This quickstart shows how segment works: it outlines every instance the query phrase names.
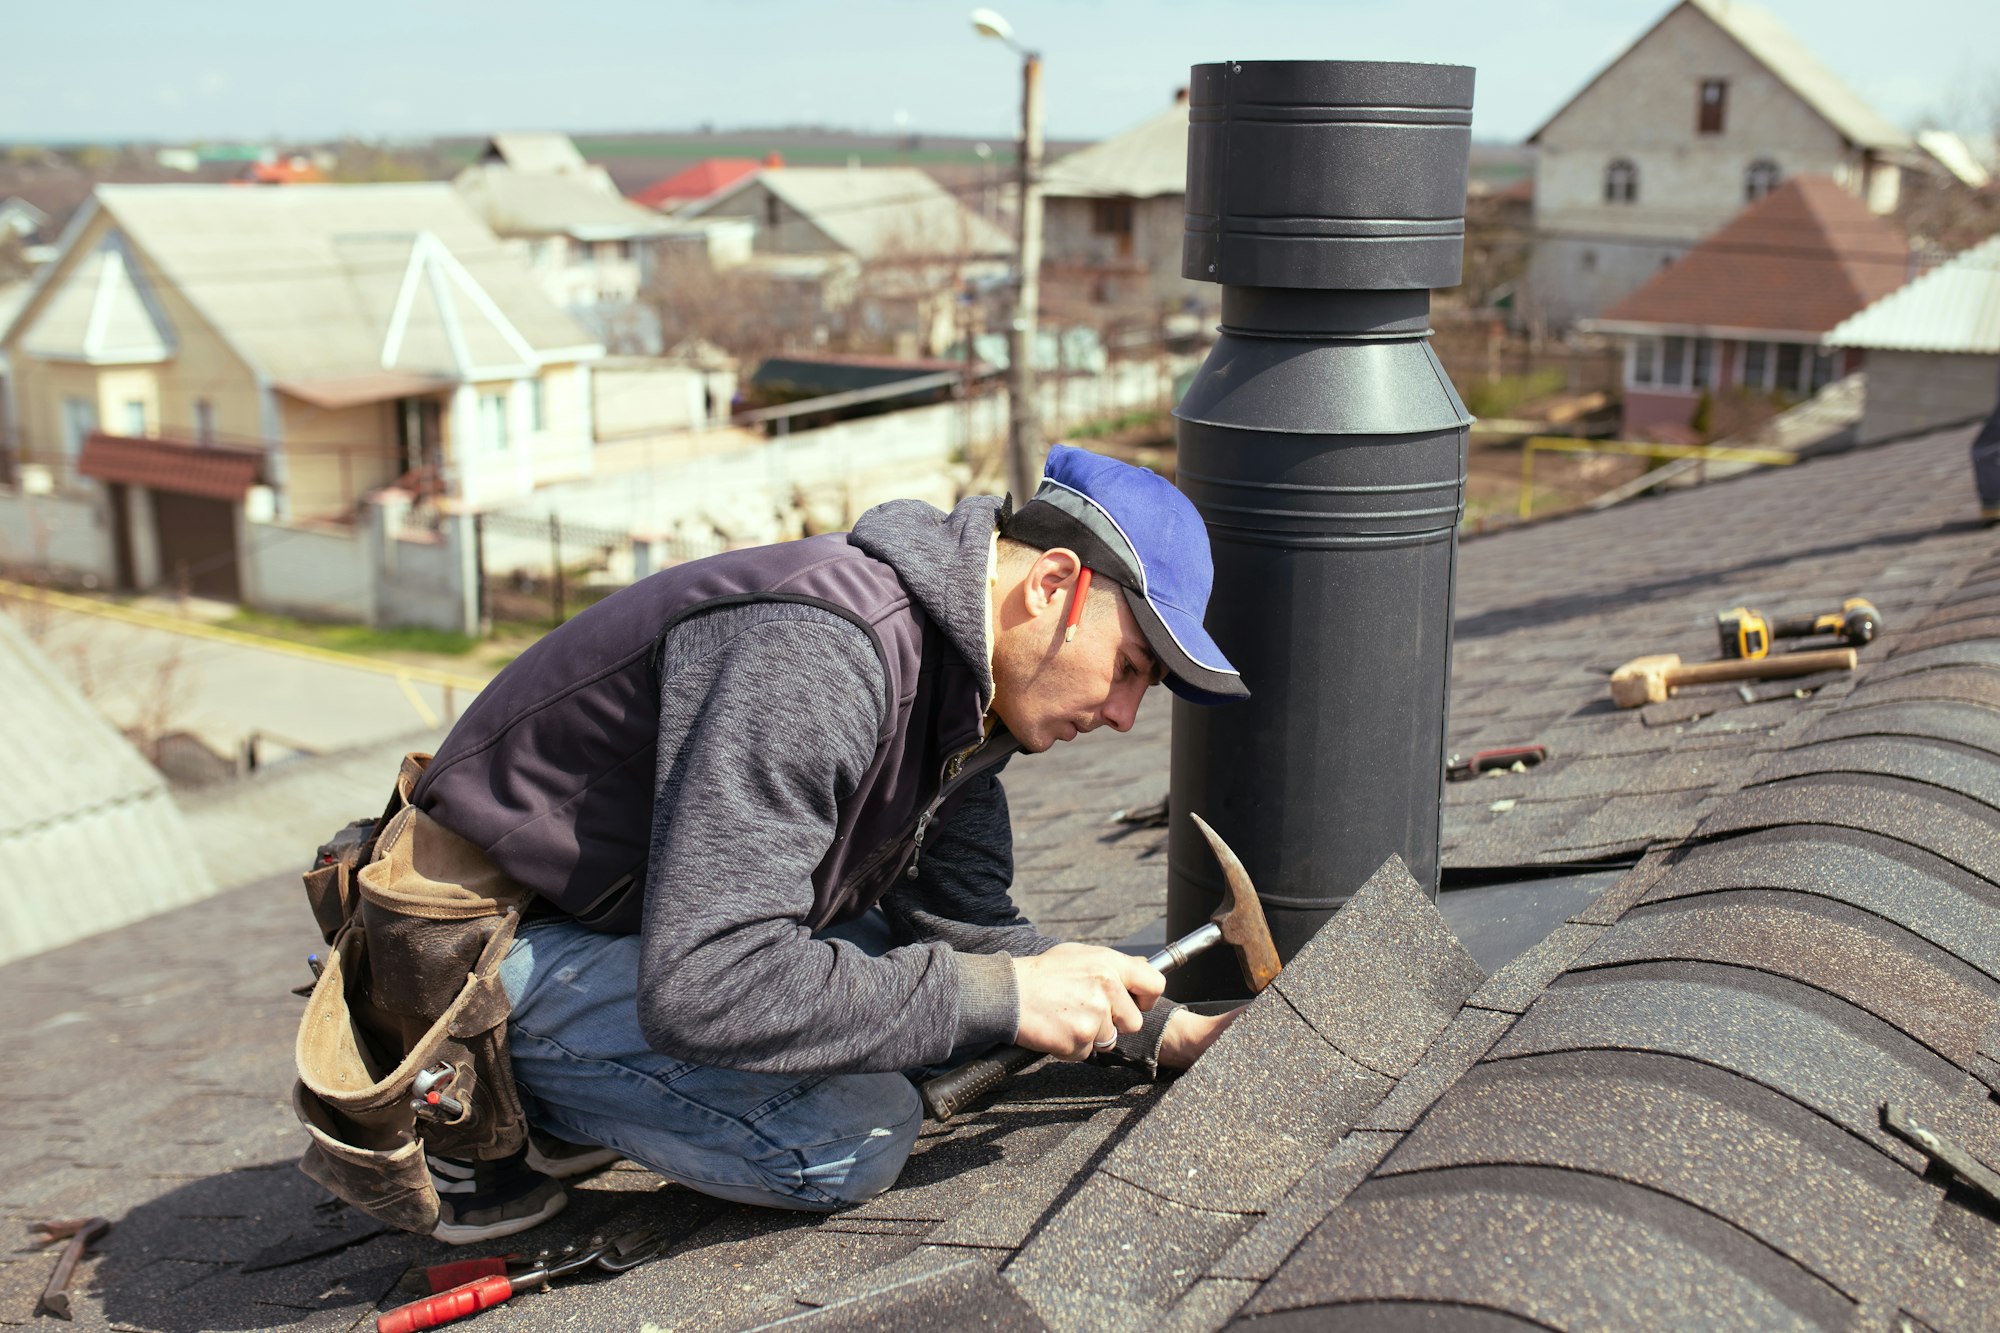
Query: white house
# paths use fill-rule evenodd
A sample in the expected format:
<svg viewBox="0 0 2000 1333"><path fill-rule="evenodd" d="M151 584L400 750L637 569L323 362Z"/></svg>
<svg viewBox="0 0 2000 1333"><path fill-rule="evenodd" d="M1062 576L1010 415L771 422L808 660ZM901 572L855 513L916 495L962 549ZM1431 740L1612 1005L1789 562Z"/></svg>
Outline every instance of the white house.
<svg viewBox="0 0 2000 1333"><path fill-rule="evenodd" d="M1872 443L1977 420L1992 412L2000 395L2000 236L1994 236L1876 301L1839 324L1826 337L1829 345L1866 351L1868 379L1866 401L1858 442Z"/></svg>
<svg viewBox="0 0 2000 1333"><path fill-rule="evenodd" d="M1893 210L1899 197L1900 164L1916 160L1914 141L1849 89L1769 14L1739 0L1681 0L1528 138L1537 149L1534 189L1535 248L1529 274L1528 318L1556 327L1598 313L1631 292L1707 234L1789 178L1808 174L1829 176L1880 214Z"/></svg>

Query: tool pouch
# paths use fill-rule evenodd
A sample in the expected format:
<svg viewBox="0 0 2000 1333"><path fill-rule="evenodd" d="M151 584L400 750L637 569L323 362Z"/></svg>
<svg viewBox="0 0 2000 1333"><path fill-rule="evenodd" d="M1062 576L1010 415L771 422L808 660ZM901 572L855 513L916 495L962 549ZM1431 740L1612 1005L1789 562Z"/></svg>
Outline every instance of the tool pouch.
<svg viewBox="0 0 2000 1333"><path fill-rule="evenodd" d="M506 1048L509 1005L498 975L529 892L497 871L483 854L406 801L429 756L407 756L384 821L351 825L326 846L305 884L323 932L337 910L328 959L313 989L297 1036L294 1108L311 1139L300 1168L345 1201L398 1228L428 1234L440 1210L425 1158L428 1150L459 1158L503 1158L521 1149L527 1131ZM428 1069L440 1071L435 1105L417 1095L417 1077ZM347 857L355 847L369 852L357 871Z"/></svg>

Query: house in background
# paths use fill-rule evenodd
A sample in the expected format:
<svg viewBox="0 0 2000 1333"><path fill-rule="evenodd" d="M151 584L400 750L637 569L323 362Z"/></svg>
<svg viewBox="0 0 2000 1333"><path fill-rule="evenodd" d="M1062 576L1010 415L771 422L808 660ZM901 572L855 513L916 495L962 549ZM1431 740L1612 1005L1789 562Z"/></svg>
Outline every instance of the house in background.
<svg viewBox="0 0 2000 1333"><path fill-rule="evenodd" d="M199 185L101 186L0 341L9 386L4 427L18 457L63 492L100 497L114 541L118 583L147 588L185 568L202 576L195 591L226 598L236 593L236 553L247 517L350 519L362 497L393 482L470 506L492 505L591 470L590 367L604 349L544 295L526 265L504 250L448 183L250 188Z"/></svg>
<svg viewBox="0 0 2000 1333"><path fill-rule="evenodd" d="M1682 0L1528 138L1537 149L1533 198L1535 237L1526 316L1543 327L1559 327L1607 310L1744 208L1795 176L1823 174L1879 215L1897 206L1901 166L1919 158L1911 138L1850 90L1769 14L1739 0Z"/></svg>
<svg viewBox="0 0 2000 1333"><path fill-rule="evenodd" d="M782 158L774 152L762 164L751 158L708 158L652 183L632 196L633 203L664 213L673 213L690 204L714 194L754 174L762 168L783 166Z"/></svg>
<svg viewBox="0 0 2000 1333"><path fill-rule="evenodd" d="M658 353L658 329L646 319L637 302L651 275L650 246L668 229L664 218L622 197L605 170L587 162L565 134L537 133L493 135L478 160L455 176L453 186L495 234L523 252L550 299L588 325L601 340L615 336L620 351Z"/></svg>
<svg viewBox="0 0 2000 1333"><path fill-rule="evenodd" d="M828 332L836 325L852 338L893 347L901 356L936 355L961 338L959 296L968 285L995 284L1006 275L1014 242L918 168L849 166L767 168L683 209L673 221L682 230L735 219L754 226L747 268L768 274L792 305L810 304Z"/></svg>
<svg viewBox="0 0 2000 1333"><path fill-rule="evenodd" d="M30 265L43 263L53 256L55 235L53 220L49 214L25 198L11 197L0 201L0 240L18 247L21 258Z"/></svg>
<svg viewBox="0 0 2000 1333"><path fill-rule="evenodd" d="M1628 439L1688 439L1698 404L1734 391L1781 402L1804 399L1861 366L1861 352L1828 346L1827 334L1850 315L1904 284L1911 271L1912 255L1902 232L1829 177L1801 177L1787 181L1583 328L1622 336L1626 343L1623 433Z"/></svg>
<svg viewBox="0 0 2000 1333"><path fill-rule="evenodd" d="M1866 355L1868 370L1867 398L1857 442L1870 444L1978 420L1992 412L2000 395L2000 238L1997 234L1839 323L1827 337L1827 345Z"/></svg>
<svg viewBox="0 0 2000 1333"><path fill-rule="evenodd" d="M1214 306L1220 289L1181 277L1186 182L1188 119L1187 92L1182 88L1168 108L1133 129L1055 160L1045 171L1044 278L1051 299L1069 292L1090 303L1159 312Z"/></svg>

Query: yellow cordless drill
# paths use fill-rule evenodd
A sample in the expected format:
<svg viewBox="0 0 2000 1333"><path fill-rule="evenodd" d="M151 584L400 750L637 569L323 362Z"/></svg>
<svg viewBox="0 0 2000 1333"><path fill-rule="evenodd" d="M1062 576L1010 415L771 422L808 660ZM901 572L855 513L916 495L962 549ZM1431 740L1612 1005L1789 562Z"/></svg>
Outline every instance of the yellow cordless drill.
<svg viewBox="0 0 2000 1333"><path fill-rule="evenodd" d="M1865 597L1846 598L1839 610L1812 615L1772 618L1743 605L1717 613L1722 657L1752 659L1767 657L1776 639L1834 636L1849 646L1859 647L1872 641L1881 628L1880 612Z"/></svg>

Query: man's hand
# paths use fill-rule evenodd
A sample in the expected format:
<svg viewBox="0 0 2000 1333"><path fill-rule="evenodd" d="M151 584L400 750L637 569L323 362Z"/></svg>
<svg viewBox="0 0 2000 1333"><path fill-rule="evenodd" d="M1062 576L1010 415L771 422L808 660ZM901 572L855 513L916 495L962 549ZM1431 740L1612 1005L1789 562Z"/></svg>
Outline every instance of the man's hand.
<svg viewBox="0 0 2000 1333"><path fill-rule="evenodd" d="M1239 1007L1218 1015L1206 1016L1185 1008L1175 1011L1169 1019L1163 1031L1157 1058L1162 1067L1180 1069L1189 1068L1245 1009Z"/></svg>
<svg viewBox="0 0 2000 1333"><path fill-rule="evenodd" d="M1100 946L1063 943L1038 956L1013 958L1020 1008L1016 1044L1048 1053L1059 1060L1079 1061L1114 1042L1118 1034L1139 1030L1143 1011L1151 1009L1164 990L1165 977L1142 959Z"/></svg>

